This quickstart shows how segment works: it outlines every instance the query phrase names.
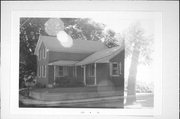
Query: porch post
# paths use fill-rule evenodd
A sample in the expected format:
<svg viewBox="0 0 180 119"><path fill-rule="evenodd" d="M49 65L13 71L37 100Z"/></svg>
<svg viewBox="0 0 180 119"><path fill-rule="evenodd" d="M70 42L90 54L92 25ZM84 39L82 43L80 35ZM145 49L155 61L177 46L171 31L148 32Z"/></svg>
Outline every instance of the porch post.
<svg viewBox="0 0 180 119"><path fill-rule="evenodd" d="M55 75L56 77L56 66L54 64L54 86L56 84L55 79L56 79Z"/></svg>
<svg viewBox="0 0 180 119"><path fill-rule="evenodd" d="M84 83L86 86L86 65L84 65L83 69L84 67Z"/></svg>
<svg viewBox="0 0 180 119"><path fill-rule="evenodd" d="M96 75L97 77L96 72L96 61L94 64L95 71L94 69L95 77L95 86L97 84Z"/></svg>
<svg viewBox="0 0 180 119"><path fill-rule="evenodd" d="M77 67L75 65L75 76L77 79Z"/></svg>

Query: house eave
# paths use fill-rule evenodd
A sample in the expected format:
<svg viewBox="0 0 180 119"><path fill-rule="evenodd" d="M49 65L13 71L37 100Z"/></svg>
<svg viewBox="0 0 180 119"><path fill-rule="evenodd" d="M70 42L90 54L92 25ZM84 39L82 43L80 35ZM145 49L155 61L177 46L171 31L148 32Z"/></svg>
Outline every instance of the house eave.
<svg viewBox="0 0 180 119"><path fill-rule="evenodd" d="M84 65L94 63L109 63L111 59L123 50L123 47L122 47L120 48L116 51L115 51L109 55L95 59L92 59L88 61L85 61L90 57L88 57L81 61L75 64L78 65Z"/></svg>
<svg viewBox="0 0 180 119"><path fill-rule="evenodd" d="M58 61L52 62L47 65L52 65L65 66L73 66L79 61L70 61L60 60Z"/></svg>

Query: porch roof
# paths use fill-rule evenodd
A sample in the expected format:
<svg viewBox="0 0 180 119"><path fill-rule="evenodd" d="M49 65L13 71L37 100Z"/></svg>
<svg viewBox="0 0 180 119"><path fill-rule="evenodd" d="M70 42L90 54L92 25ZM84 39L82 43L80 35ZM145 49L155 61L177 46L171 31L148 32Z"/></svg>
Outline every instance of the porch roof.
<svg viewBox="0 0 180 119"><path fill-rule="evenodd" d="M93 63L97 62L95 63L108 63L110 59L111 59L119 53L124 49L122 46L118 46L116 47L110 48L96 52L89 56L83 60L75 64L78 65L83 65Z"/></svg>
<svg viewBox="0 0 180 119"><path fill-rule="evenodd" d="M71 66L75 65L78 61L69 61L59 60L61 61L57 61L49 63L48 65L53 65L66 66Z"/></svg>

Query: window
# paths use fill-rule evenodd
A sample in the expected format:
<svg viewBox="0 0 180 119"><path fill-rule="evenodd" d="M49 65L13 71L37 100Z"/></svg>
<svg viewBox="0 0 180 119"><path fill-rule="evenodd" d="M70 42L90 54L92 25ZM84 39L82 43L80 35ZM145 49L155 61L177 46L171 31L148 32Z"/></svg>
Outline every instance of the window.
<svg viewBox="0 0 180 119"><path fill-rule="evenodd" d="M38 66L38 76L41 77L41 66Z"/></svg>
<svg viewBox="0 0 180 119"><path fill-rule="evenodd" d="M67 67L63 66L58 66L56 72L57 70L57 75L55 76L59 77L63 77L68 75L68 71Z"/></svg>
<svg viewBox="0 0 180 119"><path fill-rule="evenodd" d="M44 64L42 67L42 77L45 78L46 76L46 66Z"/></svg>
<svg viewBox="0 0 180 119"><path fill-rule="evenodd" d="M46 50L47 49L43 48L39 50L39 54L38 58L40 61L43 57L44 60L46 57Z"/></svg>
<svg viewBox="0 0 180 119"><path fill-rule="evenodd" d="M41 59L41 50L39 50L39 57L38 57L40 61Z"/></svg>
<svg viewBox="0 0 180 119"><path fill-rule="evenodd" d="M46 57L46 49L44 47L42 51L43 56L44 60Z"/></svg>
<svg viewBox="0 0 180 119"><path fill-rule="evenodd" d="M120 61L119 66L119 70L121 76L122 73L122 65Z"/></svg>
<svg viewBox="0 0 180 119"><path fill-rule="evenodd" d="M44 69L43 68L45 67L41 66L41 77L43 77L43 71Z"/></svg>
<svg viewBox="0 0 180 119"><path fill-rule="evenodd" d="M119 72L118 63L114 62L113 64L112 62L112 67L111 72L112 76L119 76Z"/></svg>
<svg viewBox="0 0 180 119"><path fill-rule="evenodd" d="M95 70L94 64L90 64L88 68L88 75L91 77L95 76L95 72L94 74Z"/></svg>
<svg viewBox="0 0 180 119"><path fill-rule="evenodd" d="M44 57L44 48L42 48L42 53L41 51L42 60Z"/></svg>
<svg viewBox="0 0 180 119"><path fill-rule="evenodd" d="M58 72L58 76L63 76L63 67L61 66L59 66Z"/></svg>

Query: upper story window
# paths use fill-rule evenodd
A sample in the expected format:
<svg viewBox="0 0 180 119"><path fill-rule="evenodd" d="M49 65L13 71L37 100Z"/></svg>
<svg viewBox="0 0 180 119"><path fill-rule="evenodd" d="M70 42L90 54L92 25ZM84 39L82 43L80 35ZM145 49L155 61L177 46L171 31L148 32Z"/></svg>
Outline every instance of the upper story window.
<svg viewBox="0 0 180 119"><path fill-rule="evenodd" d="M47 58L46 57L46 50L47 49L43 48L39 50L39 57L38 55L39 59L39 60Z"/></svg>
<svg viewBox="0 0 180 119"><path fill-rule="evenodd" d="M95 76L95 69L94 64L90 64L88 67L88 76L93 77Z"/></svg>
<svg viewBox="0 0 180 119"><path fill-rule="evenodd" d="M42 53L44 60L46 57L46 49L44 47Z"/></svg>
<svg viewBox="0 0 180 119"><path fill-rule="evenodd" d="M38 59L41 60L41 50L39 50L39 52Z"/></svg>

